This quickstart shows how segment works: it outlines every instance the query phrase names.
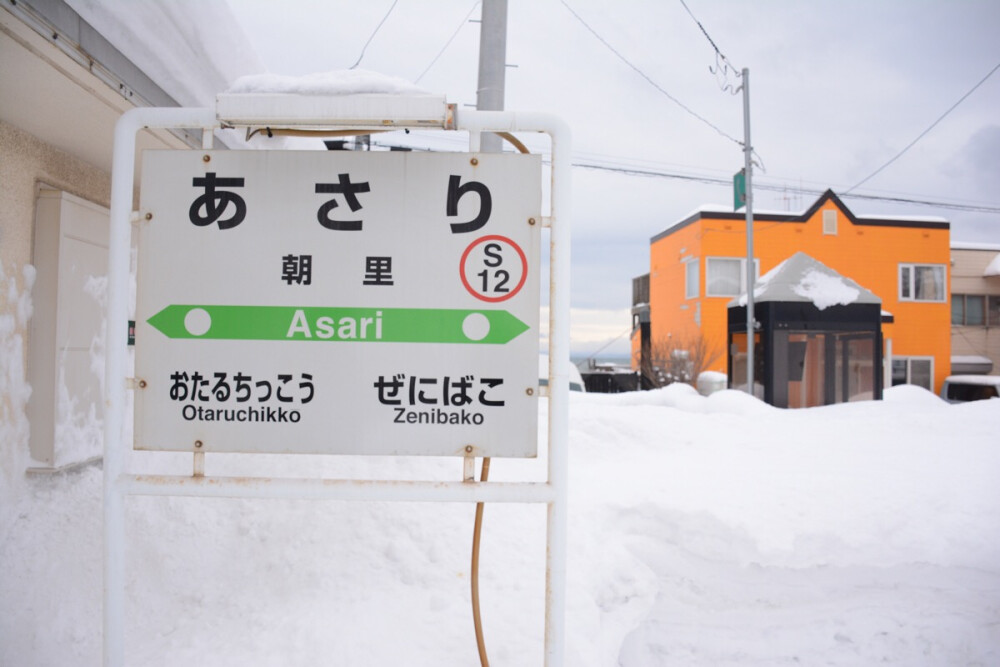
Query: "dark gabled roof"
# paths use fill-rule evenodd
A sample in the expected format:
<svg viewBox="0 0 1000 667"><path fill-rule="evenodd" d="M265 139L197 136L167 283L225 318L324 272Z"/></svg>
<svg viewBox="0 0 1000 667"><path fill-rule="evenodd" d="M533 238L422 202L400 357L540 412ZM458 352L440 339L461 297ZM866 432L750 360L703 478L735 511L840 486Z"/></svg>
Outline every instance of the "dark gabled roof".
<svg viewBox="0 0 1000 667"><path fill-rule="evenodd" d="M804 212L800 214L785 214L769 212L754 212L754 220L764 222L805 223L825 204L831 200L853 225L872 226L941 229L949 229L951 223L937 218L920 218L902 219L889 216L885 217L872 216L857 217L830 188ZM698 210L686 218L676 223L650 239L651 244L663 238L670 235L699 220L745 220L745 213L741 212Z"/></svg>

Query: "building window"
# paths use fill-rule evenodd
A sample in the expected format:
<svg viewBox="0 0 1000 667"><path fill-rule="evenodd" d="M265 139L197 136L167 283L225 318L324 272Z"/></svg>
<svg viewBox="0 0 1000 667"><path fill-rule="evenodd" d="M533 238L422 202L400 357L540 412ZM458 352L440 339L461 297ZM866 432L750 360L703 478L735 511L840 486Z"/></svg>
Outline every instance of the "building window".
<svg viewBox="0 0 1000 667"><path fill-rule="evenodd" d="M699 284L699 262L697 258L693 258L685 261L685 299L698 298L700 289Z"/></svg>
<svg viewBox="0 0 1000 667"><path fill-rule="evenodd" d="M933 392L933 357L895 357L892 361L892 385L911 384L923 387Z"/></svg>
<svg viewBox="0 0 1000 667"><path fill-rule="evenodd" d="M837 235L838 219L836 210L824 210L822 216L822 227L824 235Z"/></svg>
<svg viewBox="0 0 1000 667"><path fill-rule="evenodd" d="M738 258L706 258L706 296L724 296L731 297L738 296L746 291L746 260ZM759 277L759 260L755 259L754 264L755 277Z"/></svg>
<svg viewBox="0 0 1000 667"><path fill-rule="evenodd" d="M899 264L899 298L903 301L943 302L946 300L945 269L944 265Z"/></svg>
<svg viewBox="0 0 1000 667"><path fill-rule="evenodd" d="M989 296L987 304L987 326L1000 326L1000 296Z"/></svg>
<svg viewBox="0 0 1000 667"><path fill-rule="evenodd" d="M968 295L952 294L951 321L952 325L985 326L987 322L987 314L986 309L987 297L983 295ZM1000 316L1000 312L991 312L991 316ZM993 303L994 309L999 308L1000 304ZM992 297L991 301L996 302L998 297Z"/></svg>

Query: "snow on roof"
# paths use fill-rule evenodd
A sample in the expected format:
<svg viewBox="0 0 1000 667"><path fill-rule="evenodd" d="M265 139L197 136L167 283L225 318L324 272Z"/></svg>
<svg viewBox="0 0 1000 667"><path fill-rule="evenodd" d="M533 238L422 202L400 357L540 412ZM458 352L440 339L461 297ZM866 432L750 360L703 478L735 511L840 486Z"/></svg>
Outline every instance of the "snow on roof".
<svg viewBox="0 0 1000 667"><path fill-rule="evenodd" d="M732 205L716 204L702 204L680 219L685 220L696 215L706 213L737 213L741 214L746 211L742 208L735 211ZM800 215L789 211L764 209L754 208L753 215Z"/></svg>
<svg viewBox="0 0 1000 667"><path fill-rule="evenodd" d="M802 252L797 252L764 275L757 282L754 289L755 302L781 301L786 302L811 302L820 310L837 305L847 305L854 303L881 304L881 300L878 296L806 254ZM746 293L729 303L729 307L746 305Z"/></svg>
<svg viewBox="0 0 1000 667"><path fill-rule="evenodd" d="M984 277L1000 276L1000 253L998 253L989 264L986 268L983 273Z"/></svg>
<svg viewBox="0 0 1000 667"><path fill-rule="evenodd" d="M955 375L948 376L947 381L952 384L966 384L988 386L1000 386L1000 376L992 375L967 374Z"/></svg>
<svg viewBox="0 0 1000 667"><path fill-rule="evenodd" d="M1000 243L970 242L954 241L953 239L950 243L950 248L954 250L972 250L993 251L1000 252Z"/></svg>
<svg viewBox="0 0 1000 667"><path fill-rule="evenodd" d="M430 92L401 78L361 69L339 70L292 77L266 73L243 76L236 80L226 92L230 94L259 94L263 93L315 95L387 94L392 95L426 95Z"/></svg>
<svg viewBox="0 0 1000 667"><path fill-rule="evenodd" d="M979 355L952 355L951 360L952 364L961 363L991 363L991 358Z"/></svg>
<svg viewBox="0 0 1000 667"><path fill-rule="evenodd" d="M216 96L240 76L266 70L240 26L226 0L201 0L197 2L123 2L119 0L66 0L67 4L145 74L182 106L211 106Z"/></svg>
<svg viewBox="0 0 1000 667"><path fill-rule="evenodd" d="M904 222L924 222L949 223L949 219L939 216L926 216L904 215L887 215L881 214L869 215L855 214L858 219L865 220L878 220Z"/></svg>
<svg viewBox="0 0 1000 667"><path fill-rule="evenodd" d="M923 222L948 223L949 219L938 216L892 215L875 214L873 215L855 214L855 217L861 220L875 220L905 222ZM684 220L701 213L730 213L739 212L743 210L734 211L733 207L721 204L702 204L680 219ZM810 206L798 211L754 208L754 216L782 216L803 217L809 212Z"/></svg>

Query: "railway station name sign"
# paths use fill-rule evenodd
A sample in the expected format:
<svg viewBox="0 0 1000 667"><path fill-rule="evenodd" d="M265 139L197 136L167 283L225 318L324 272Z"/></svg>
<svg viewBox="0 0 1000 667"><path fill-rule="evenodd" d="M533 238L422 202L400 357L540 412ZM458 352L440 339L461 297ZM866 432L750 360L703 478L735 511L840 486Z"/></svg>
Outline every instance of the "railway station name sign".
<svg viewBox="0 0 1000 667"><path fill-rule="evenodd" d="M144 155L138 228L135 371L135 449L182 451L534 457L537 448L541 167L538 155L315 151L149 151Z"/></svg>

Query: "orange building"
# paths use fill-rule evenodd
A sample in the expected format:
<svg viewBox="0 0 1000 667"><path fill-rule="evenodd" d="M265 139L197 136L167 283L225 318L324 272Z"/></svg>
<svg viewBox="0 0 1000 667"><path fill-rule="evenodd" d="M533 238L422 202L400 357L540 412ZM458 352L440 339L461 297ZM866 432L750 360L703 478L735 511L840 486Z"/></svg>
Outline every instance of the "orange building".
<svg viewBox="0 0 1000 667"><path fill-rule="evenodd" d="M754 259L756 276L767 272L800 250L882 298L884 357L893 361L885 376L893 384L912 383L937 392L950 371L949 222L939 218L861 217L854 215L830 189L802 214L754 213ZM650 239L650 275L637 279L633 291L633 366L639 370L655 349L691 350L679 353L686 359L704 359L702 370L726 371L727 305L746 288L746 226L744 212L701 209Z"/></svg>

